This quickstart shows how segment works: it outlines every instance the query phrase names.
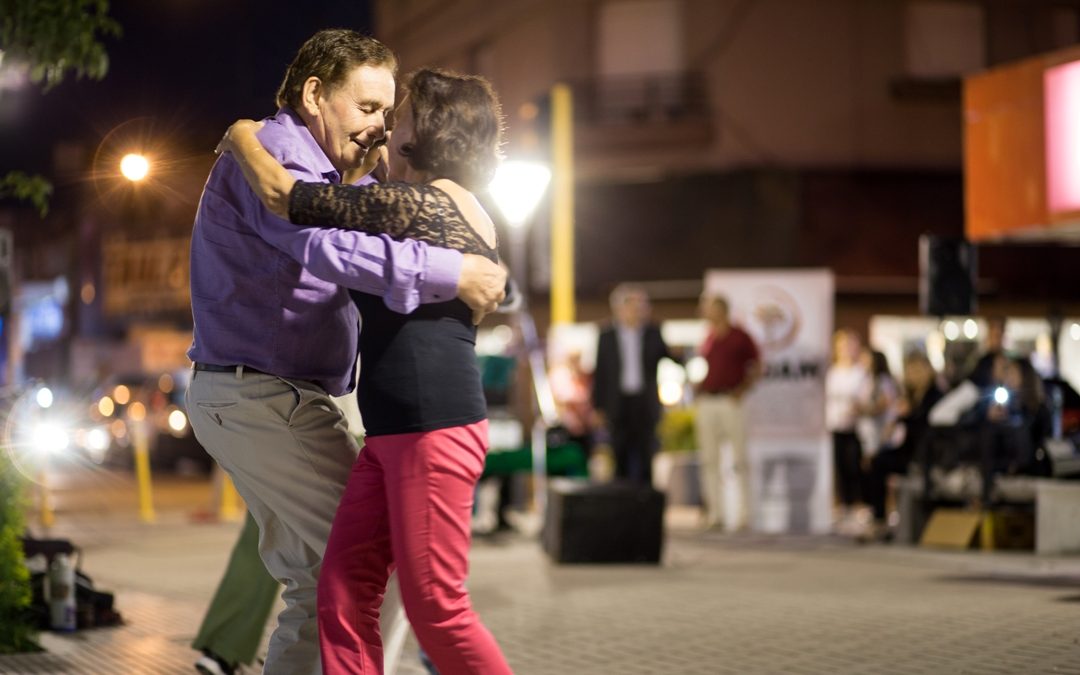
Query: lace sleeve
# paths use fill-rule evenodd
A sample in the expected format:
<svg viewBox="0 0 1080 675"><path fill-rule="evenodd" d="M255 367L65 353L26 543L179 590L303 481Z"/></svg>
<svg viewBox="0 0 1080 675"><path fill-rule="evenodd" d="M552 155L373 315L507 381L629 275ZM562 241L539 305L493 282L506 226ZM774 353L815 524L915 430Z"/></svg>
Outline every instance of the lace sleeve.
<svg viewBox="0 0 1080 675"><path fill-rule="evenodd" d="M352 229L374 234L386 234L396 239L413 239L444 248L483 255L495 261L494 252L464 218L450 196L441 190L429 185L401 183L386 183L357 186L297 181L290 194L289 215L292 222L302 225Z"/></svg>

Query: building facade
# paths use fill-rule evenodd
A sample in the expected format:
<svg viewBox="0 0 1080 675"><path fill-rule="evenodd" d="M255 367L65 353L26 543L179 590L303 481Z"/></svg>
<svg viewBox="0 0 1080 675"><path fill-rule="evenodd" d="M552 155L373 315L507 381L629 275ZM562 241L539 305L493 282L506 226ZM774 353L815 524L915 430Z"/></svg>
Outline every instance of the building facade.
<svg viewBox="0 0 1080 675"><path fill-rule="evenodd" d="M486 75L500 92L508 125L507 157L544 155L546 143L545 95L556 81L569 84L575 95L576 269L583 319L603 312L604 293L617 281L695 280L709 267L830 267L838 276L838 323L864 327L869 312L915 313L920 234L963 234L961 77L997 64L1074 44L1080 39L1080 2L1031 0L512 0L506 2L386 0L375 3L375 32L401 55L403 72L423 64ZM1035 261L1066 261L1068 254L1048 246L984 254L983 304L1007 312L1039 312L1032 303L1069 301L1056 290L1015 270ZM538 214L531 236L533 290L545 289L545 214ZM662 296L669 288L673 313L683 312L696 291L693 284L655 285Z"/></svg>

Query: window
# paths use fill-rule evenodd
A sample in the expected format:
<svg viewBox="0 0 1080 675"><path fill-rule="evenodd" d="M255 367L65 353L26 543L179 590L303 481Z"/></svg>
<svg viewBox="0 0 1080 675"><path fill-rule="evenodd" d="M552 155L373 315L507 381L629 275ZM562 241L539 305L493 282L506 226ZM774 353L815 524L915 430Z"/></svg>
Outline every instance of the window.
<svg viewBox="0 0 1080 675"><path fill-rule="evenodd" d="M669 119L682 113L687 105L688 88L684 71L683 14L682 2L678 0L625 0L604 2L600 7L598 18L597 63L597 80L589 100L590 113L595 119L610 122L640 123L649 120Z"/></svg>
<svg viewBox="0 0 1080 675"><path fill-rule="evenodd" d="M677 0L628 0L624 1L605 2L600 8L598 26L598 73L601 77L616 76L677 73L683 70L684 63L682 3Z"/></svg>

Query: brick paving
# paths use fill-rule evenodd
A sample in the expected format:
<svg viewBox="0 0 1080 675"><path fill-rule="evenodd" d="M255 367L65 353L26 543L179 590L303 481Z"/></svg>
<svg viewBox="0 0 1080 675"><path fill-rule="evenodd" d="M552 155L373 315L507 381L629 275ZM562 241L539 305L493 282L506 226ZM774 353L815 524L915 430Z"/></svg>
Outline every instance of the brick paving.
<svg viewBox="0 0 1080 675"><path fill-rule="evenodd" d="M477 610L503 646L515 672L523 674L627 674L828 673L935 674L1060 673L1080 675L1080 557L1041 558L1026 554L940 553L892 547L859 547L841 539L728 536L671 527L663 566L558 566L550 563L532 538L479 539L473 549L470 587ZM140 525L128 519L94 515L80 519L72 535L86 548L85 567L101 587L114 590L128 625L64 637L44 635L47 654L0 656L0 673L194 673L189 644L238 528L237 524L188 525L182 517L163 518L156 525ZM412 642L398 674L421 675Z"/></svg>

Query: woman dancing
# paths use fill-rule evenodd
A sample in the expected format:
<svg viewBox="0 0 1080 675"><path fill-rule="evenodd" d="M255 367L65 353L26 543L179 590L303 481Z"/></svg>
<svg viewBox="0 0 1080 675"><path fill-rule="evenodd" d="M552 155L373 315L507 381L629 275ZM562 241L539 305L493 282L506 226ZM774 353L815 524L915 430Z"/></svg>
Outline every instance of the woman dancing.
<svg viewBox="0 0 1080 675"><path fill-rule="evenodd" d="M390 572L396 565L403 604L420 644L442 674L512 672L497 643L473 611L466 587L474 486L482 472L488 443L486 408L475 353L475 328L471 311L460 300L424 305L408 316L389 311L379 297L353 292L363 322L359 346L362 375L356 391L367 434L335 518L322 567L318 591L320 640L325 674L383 672L379 610ZM255 136L259 124L244 120L233 125L222 144L235 154L252 186L268 208L298 224L355 228L396 238L410 238L498 260L493 224L471 191L484 187L494 174L502 135L498 99L485 79L422 68L408 79L387 152L391 179L404 182L359 187L298 182L262 148Z"/></svg>

